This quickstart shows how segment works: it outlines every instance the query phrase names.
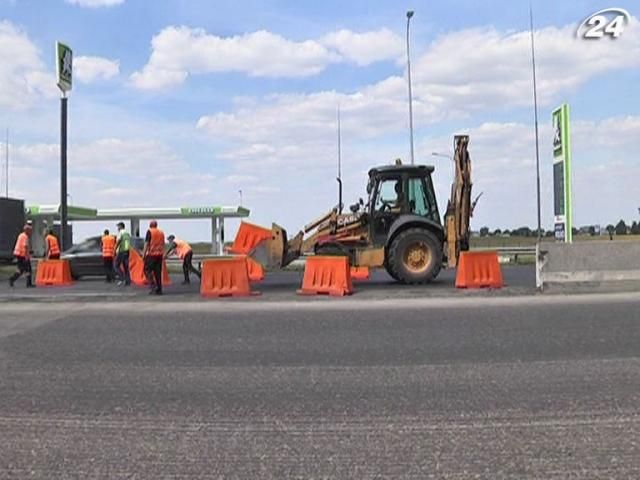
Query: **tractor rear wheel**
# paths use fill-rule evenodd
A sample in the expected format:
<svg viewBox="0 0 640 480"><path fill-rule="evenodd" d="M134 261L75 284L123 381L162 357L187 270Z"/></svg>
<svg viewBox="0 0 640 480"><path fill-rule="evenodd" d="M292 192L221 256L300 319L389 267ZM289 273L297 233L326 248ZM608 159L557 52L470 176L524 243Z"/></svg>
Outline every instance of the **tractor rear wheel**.
<svg viewBox="0 0 640 480"><path fill-rule="evenodd" d="M438 274L441 268L443 255L442 246L434 234L427 230L419 228L410 228L398 234L388 247L386 261L387 269L391 276L402 283L413 284L429 283Z"/></svg>

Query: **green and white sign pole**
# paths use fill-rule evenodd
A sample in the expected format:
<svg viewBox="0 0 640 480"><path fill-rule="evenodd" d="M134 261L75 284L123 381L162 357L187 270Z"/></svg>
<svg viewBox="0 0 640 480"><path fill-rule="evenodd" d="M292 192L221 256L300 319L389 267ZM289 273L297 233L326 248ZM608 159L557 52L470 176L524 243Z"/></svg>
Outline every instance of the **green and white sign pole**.
<svg viewBox="0 0 640 480"><path fill-rule="evenodd" d="M67 191L67 94L72 88L72 76L73 54L70 47L60 42L56 42L55 48L56 52L56 66L57 84L61 92L61 125L60 148L61 158L60 168L61 176L61 199L60 203L61 207L60 216L61 221L60 236L60 243L63 250L71 246L69 241L66 237L66 232L68 220Z"/></svg>
<svg viewBox="0 0 640 480"><path fill-rule="evenodd" d="M563 104L552 112L552 120L554 136L553 141L553 153L554 159L553 163L554 181L554 216L555 236L556 240L572 243L572 229L573 225L571 197L571 164L570 117L568 104Z"/></svg>

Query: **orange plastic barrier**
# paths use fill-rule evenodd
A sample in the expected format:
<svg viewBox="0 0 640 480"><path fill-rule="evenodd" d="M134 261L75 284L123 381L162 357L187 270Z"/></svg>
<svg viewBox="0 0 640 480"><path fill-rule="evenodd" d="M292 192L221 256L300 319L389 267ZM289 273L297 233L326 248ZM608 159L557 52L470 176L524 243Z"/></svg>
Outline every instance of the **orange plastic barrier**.
<svg viewBox="0 0 640 480"><path fill-rule="evenodd" d="M144 262L140 254L135 249L131 248L129 256L129 266L131 281L135 286L144 286L149 284L144 273ZM172 284L168 273L166 262L163 261L162 276L162 280L163 286Z"/></svg>
<svg viewBox="0 0 640 480"><path fill-rule="evenodd" d="M36 286L68 286L74 283L71 275L71 271L69 263L67 260L40 260L37 265L36 282Z"/></svg>
<svg viewBox="0 0 640 480"><path fill-rule="evenodd" d="M248 254L263 240L271 238L272 234L271 230L246 222L241 222L240 226L237 233L232 246L226 249L227 252L237 254Z"/></svg>
<svg viewBox="0 0 640 480"><path fill-rule="evenodd" d="M368 267L357 267L354 266L350 267L350 274L352 279L355 280L368 280L370 275L370 272Z"/></svg>
<svg viewBox="0 0 640 480"><path fill-rule="evenodd" d="M209 297L248 296L258 293L250 290L247 258L243 256L237 257L224 257L207 260L203 262L202 267L200 292L202 296Z"/></svg>
<svg viewBox="0 0 640 480"><path fill-rule="evenodd" d="M460 253L455 284L456 288L501 288L503 285L503 279L501 269L496 251L468 251Z"/></svg>
<svg viewBox="0 0 640 480"><path fill-rule="evenodd" d="M264 278L264 270L261 264L249 257L246 257L249 280L252 282L262 281Z"/></svg>
<svg viewBox="0 0 640 480"><path fill-rule="evenodd" d="M306 295L327 294L334 296L340 296L352 294L353 290L348 257L340 256L314 256L307 258L305 268L302 287L297 293Z"/></svg>

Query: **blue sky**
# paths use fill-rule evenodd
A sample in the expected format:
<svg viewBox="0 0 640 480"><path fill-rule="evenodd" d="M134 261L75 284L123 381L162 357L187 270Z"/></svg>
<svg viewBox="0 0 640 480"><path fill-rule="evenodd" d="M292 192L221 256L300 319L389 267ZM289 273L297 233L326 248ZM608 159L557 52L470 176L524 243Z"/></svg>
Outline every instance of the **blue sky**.
<svg viewBox="0 0 640 480"><path fill-rule="evenodd" d="M0 104L0 125L11 129L12 193L32 203L54 203L58 195L58 101L53 79L53 42L62 39L74 48L76 81L70 97L70 187L75 203L92 206L238 204L240 189L256 223L279 222L292 231L335 204L335 111L339 103L342 109L346 196L349 201L363 195L367 167L408 157L404 49L405 10L414 8L411 41L414 80L417 161L434 165L441 210L445 207L451 170L444 159L431 156L431 151L449 151L452 137L457 131L470 133L476 191L485 191L472 226L511 227L535 223L532 111L528 47L528 1L480 2L284 1L0 0L0 57ZM640 199L635 191L640 166L635 154L640 146L640 38L637 2L621 1L614 6L626 8L633 17L620 39L589 42L575 38L575 28L589 14L612 5L598 1L568 2L534 1L540 94L544 225L551 227L551 154L549 146L550 111L564 100L570 104L574 129L574 202L576 223L609 223L619 218L636 219ZM188 238L205 239L208 232L199 225L177 224Z"/></svg>

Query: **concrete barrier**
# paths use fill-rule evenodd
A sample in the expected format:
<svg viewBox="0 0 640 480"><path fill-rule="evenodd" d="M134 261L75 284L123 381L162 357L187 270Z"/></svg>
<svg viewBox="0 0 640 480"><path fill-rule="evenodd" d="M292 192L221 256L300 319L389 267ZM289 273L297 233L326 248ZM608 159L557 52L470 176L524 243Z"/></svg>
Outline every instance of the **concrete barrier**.
<svg viewBox="0 0 640 480"><path fill-rule="evenodd" d="M536 251L536 283L538 288L542 289L546 283L614 282L619 281L640 281L640 242L630 241L589 241L570 244L558 243L543 243L538 245Z"/></svg>

